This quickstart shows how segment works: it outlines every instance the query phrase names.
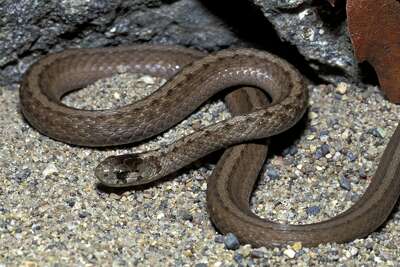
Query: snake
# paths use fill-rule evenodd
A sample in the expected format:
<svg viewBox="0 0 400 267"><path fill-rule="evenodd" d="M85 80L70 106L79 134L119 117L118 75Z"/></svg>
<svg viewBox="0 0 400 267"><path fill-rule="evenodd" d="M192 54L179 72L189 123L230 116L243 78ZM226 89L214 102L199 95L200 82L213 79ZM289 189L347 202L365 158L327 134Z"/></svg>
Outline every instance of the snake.
<svg viewBox="0 0 400 267"><path fill-rule="evenodd" d="M103 160L94 171L101 184L111 187L133 187L154 182L187 166L213 152L224 150L211 176L207 178L207 207L211 221L221 233L234 233L242 244L246 243L256 246L275 247L300 242L306 247L330 242L343 243L367 236L386 221L394 207L400 194L400 127L396 129L384 152L374 176L362 197L349 209L336 216L324 221L308 224L286 224L274 222L260 217L250 210L250 198L267 155L269 139L287 130L299 122L307 111L308 92L306 80L298 70L285 60L267 52L250 48L227 48L210 54L190 48L162 45L132 45L119 47L70 49L46 55L29 67L22 80L20 88L20 109L27 121L41 133L55 140L74 145L89 147L119 146L147 140L178 124L212 97L225 94L225 100L233 117L203 128L179 139L164 149L132 154L111 156ZM83 88L99 79L126 72L132 72L164 78L168 81L150 95L136 102L115 109L93 110L78 109L64 105L60 100L69 92Z"/></svg>

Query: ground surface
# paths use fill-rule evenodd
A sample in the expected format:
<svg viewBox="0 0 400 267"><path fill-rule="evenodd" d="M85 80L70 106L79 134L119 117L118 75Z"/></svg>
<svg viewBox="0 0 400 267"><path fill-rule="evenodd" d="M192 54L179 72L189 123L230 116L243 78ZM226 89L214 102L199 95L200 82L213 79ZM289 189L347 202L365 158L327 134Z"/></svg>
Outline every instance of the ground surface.
<svg viewBox="0 0 400 267"><path fill-rule="evenodd" d="M99 187L92 171L99 161L109 155L160 148L195 129L230 116L220 101L206 106L177 127L148 144L142 144L137 148L101 150L75 147L52 140L38 133L24 121L18 110L18 91L0 89L0 120L2 122L0 152L0 266L16 265L29 266L48 264L70 265L159 266L216 266L296 264L302 266L311 264L332 265L343 264L351 266L363 263L370 265L395 265L400 255L400 211L397 207L384 227L364 239L341 245L334 244L322 245L316 248L305 248L298 245L279 249L251 248L247 245L235 250L226 249L222 238L211 224L206 209L206 178L214 167L211 163L191 168L178 176L141 191L132 190L121 193L111 193ZM281 222L302 223L321 221L337 214L349 207L364 192L376 168L381 154L396 126L400 109L384 100L377 88L360 89L343 83L336 86L323 86L311 87L310 109L304 131L294 130L295 138L284 136L275 140L263 174L252 199L253 210L261 216ZM132 101L138 96L157 88L160 81L152 77L124 76L97 83L93 87L67 97L65 103L76 106L106 108Z"/></svg>

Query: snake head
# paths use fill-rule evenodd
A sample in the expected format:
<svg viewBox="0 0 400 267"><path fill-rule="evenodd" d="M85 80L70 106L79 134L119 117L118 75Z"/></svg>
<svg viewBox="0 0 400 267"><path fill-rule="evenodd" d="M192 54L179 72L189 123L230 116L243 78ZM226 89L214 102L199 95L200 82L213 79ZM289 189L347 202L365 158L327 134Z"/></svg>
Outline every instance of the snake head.
<svg viewBox="0 0 400 267"><path fill-rule="evenodd" d="M139 185L148 183L158 178L156 176L159 171L159 167L157 161L154 157L149 157L143 158L138 155L140 154L129 154L125 155L111 156L101 162L95 169L95 174L102 184L112 187L123 187Z"/></svg>

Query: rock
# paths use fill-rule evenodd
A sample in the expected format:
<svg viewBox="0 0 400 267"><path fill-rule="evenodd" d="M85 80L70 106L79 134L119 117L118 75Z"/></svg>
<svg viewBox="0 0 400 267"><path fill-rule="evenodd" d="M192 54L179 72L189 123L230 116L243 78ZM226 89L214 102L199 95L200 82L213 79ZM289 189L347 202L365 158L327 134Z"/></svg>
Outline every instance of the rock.
<svg viewBox="0 0 400 267"><path fill-rule="evenodd" d="M309 62L309 66L316 71L320 77L328 81L342 80L344 75L347 79L359 80L359 70L353 52L350 40L346 32L346 23L339 18L338 14L345 14L344 6L339 10L327 6L326 1L298 0L252 0L262 11L265 17L271 22L281 39L286 41L296 46L298 50L305 58ZM335 74L335 70L341 73L341 75ZM325 68L329 66L330 71Z"/></svg>
<svg viewBox="0 0 400 267"><path fill-rule="evenodd" d="M18 170L15 175L14 178L16 181L21 182L27 179L31 174L31 170L28 168L23 168L25 169Z"/></svg>
<svg viewBox="0 0 400 267"><path fill-rule="evenodd" d="M347 159L348 157L349 161L354 162L357 158L358 157L351 152L350 150L347 154Z"/></svg>
<svg viewBox="0 0 400 267"><path fill-rule="evenodd" d="M224 242L226 248L230 250L234 250L238 249L240 245L239 241L236 236L232 233L228 233L225 237Z"/></svg>
<svg viewBox="0 0 400 267"><path fill-rule="evenodd" d="M336 90L336 92L342 95L343 95L347 92L348 86L349 85L343 82L341 82L337 85Z"/></svg>
<svg viewBox="0 0 400 267"><path fill-rule="evenodd" d="M287 248L289 249L285 249L283 253L288 257L292 259L293 258L295 257L296 253L292 248Z"/></svg>
<svg viewBox="0 0 400 267"><path fill-rule="evenodd" d="M347 177L343 176L340 179L339 183L341 188L346 189L344 190L350 191L351 189L351 182Z"/></svg>
<svg viewBox="0 0 400 267"><path fill-rule="evenodd" d="M167 44L179 44L211 51L239 43L239 40L223 22L211 12L198 0L170 0L166 5L164 0L132 0L128 1L112 0L63 1L51 0L47 1L11 0L5 0L0 3L0 54L8 56L0 58L0 85L10 85L18 83L29 65L45 54L73 47L99 47L148 42Z"/></svg>
<svg viewBox="0 0 400 267"><path fill-rule="evenodd" d="M317 75L328 82L346 79L359 81L358 68L352 53L351 44L346 33L346 25L343 18L344 8L332 8L323 1L301 0L253 0L254 4L242 2L199 0L137 0L123 1L119 0L55 1L3 0L0 5L0 54L8 56L0 58L0 85L8 85L14 87L19 83L22 75L30 65L45 54L73 47L95 47L114 46L122 44L145 43L178 44L210 51L232 46L255 46L284 56L291 61L299 60L298 65L308 65L311 76ZM295 58L286 54L290 47L284 43L288 42L297 47L291 51ZM245 16L238 23L237 16ZM226 13L226 6L231 8Z"/></svg>
<svg viewBox="0 0 400 267"><path fill-rule="evenodd" d="M251 245L247 244L238 249L238 251L242 256L246 258L247 257L250 255L252 248L251 250Z"/></svg>
<svg viewBox="0 0 400 267"><path fill-rule="evenodd" d="M306 213L311 216L317 215L320 211L320 207L318 206L310 206L312 207L308 207L306 210Z"/></svg>
<svg viewBox="0 0 400 267"><path fill-rule="evenodd" d="M268 177L269 175L270 179L275 180L279 178L279 174L276 169L272 168L268 168L266 173Z"/></svg>
<svg viewBox="0 0 400 267"><path fill-rule="evenodd" d="M51 163L46 166L46 167L43 171L43 173L42 173L44 177L57 173L58 173L58 170L56 166L52 163Z"/></svg>
<svg viewBox="0 0 400 267"><path fill-rule="evenodd" d="M259 248L253 249L251 252L251 257L256 258L263 258L265 256L268 251L265 247L261 247Z"/></svg>
<svg viewBox="0 0 400 267"><path fill-rule="evenodd" d="M296 242L292 244L291 247L294 251L299 252L302 248L302 243L300 242Z"/></svg>

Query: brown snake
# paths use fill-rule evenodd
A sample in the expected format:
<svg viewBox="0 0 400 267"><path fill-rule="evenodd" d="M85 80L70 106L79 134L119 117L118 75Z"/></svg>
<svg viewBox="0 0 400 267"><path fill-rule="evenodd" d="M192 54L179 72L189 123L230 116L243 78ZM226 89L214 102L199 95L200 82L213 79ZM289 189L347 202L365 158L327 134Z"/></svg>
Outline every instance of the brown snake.
<svg viewBox="0 0 400 267"><path fill-rule="evenodd" d="M75 49L49 55L32 65L24 77L20 92L21 110L28 121L43 134L66 143L88 146L108 146L126 144L150 138L177 124L212 96L226 88L251 86L261 89L271 97L271 103L267 105L267 97L257 89L243 88L227 95L227 103L234 116L230 119L217 123L183 138L168 147L165 152L152 151L133 155L112 156L104 160L96 169L96 175L103 184L113 187L134 186L151 182L176 171L202 157L217 150L228 147L208 181L207 200L210 217L222 233L234 232L241 242L259 246L276 246L298 241L308 246L329 242L344 242L366 236L377 228L386 220L398 199L400 191L399 169L400 155L400 127L396 130L383 155L375 175L364 195L353 207L335 217L323 222L305 225L287 225L275 223L262 219L251 212L248 201L267 153L267 144L263 143L247 143L278 134L293 126L305 113L308 94L302 76L287 62L268 53L251 49L229 49L208 55L187 48L137 45L129 47L94 49ZM65 106L60 100L66 93L83 87L101 78L108 77L121 72L134 72L168 78L168 82L151 95L135 103L114 110L80 110Z"/></svg>

